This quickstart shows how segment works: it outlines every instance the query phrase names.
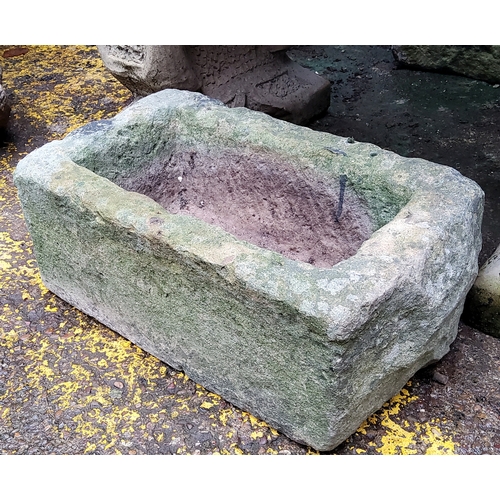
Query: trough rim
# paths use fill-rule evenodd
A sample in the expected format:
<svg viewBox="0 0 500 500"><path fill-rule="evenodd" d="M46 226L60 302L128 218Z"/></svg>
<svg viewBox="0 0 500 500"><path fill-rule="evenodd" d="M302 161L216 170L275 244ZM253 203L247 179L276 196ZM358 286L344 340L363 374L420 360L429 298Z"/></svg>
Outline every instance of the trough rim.
<svg viewBox="0 0 500 500"><path fill-rule="evenodd" d="M457 194L467 187L484 198L484 194L478 185L452 168L416 158L405 158L371 144L356 142L358 156L367 154L378 161L377 175L397 185L403 185L411 191L410 199L389 222L373 232L354 255L329 268L317 268L311 264L292 260L278 253L241 240L222 229L191 216L170 213L149 197L123 189L111 181L74 162L70 157L75 142L80 145L86 125L72 132L62 140L51 142L34 151L20 161L14 173L16 185L20 178L28 178L50 190L56 185L58 195L71 197L102 220L112 221L126 231L133 227L138 236L170 247L197 262L209 263L229 282L242 281L247 287L271 300L293 304L303 315L319 317L328 325L329 340L345 342L352 331L353 317L360 327L371 314L367 305L384 301L406 278L420 282L429 254L418 262L412 252L406 252L405 241L422 241L431 249L442 241L442 230L436 224L430 210L439 211L441 222L450 220L462 206L454 203ZM195 111L205 118L213 109L234 128L240 123L240 118L249 118L266 129L278 127L281 141L287 137L286 148L295 142L295 147L286 151L291 162L297 159L297 151L314 149L320 170L331 155L323 150L334 142L345 144L347 139L278 120L262 113L242 108L228 108L221 102L194 92L167 89L140 99L108 121L121 126L135 120L155 103L154 120L160 126L164 111L178 113ZM120 193L125 206L136 206L135 213L111 208L104 202L110 189ZM353 297L353 285L361 281L365 284L362 290L357 289L355 302L350 309L335 307L341 295ZM303 287L315 289L322 311L302 297ZM434 170L437 180L429 183L418 173L422 167ZM178 228L185 229L187 224L191 233L202 236L189 241L175 233ZM372 277L390 275L390 279L384 288ZM79 189L83 179L93 185L91 190ZM263 277L254 271L265 267L268 271ZM287 287L276 287L274 283L288 281ZM270 145L254 142L254 146L266 149ZM219 251L214 253L213 241L219 243ZM85 132L85 141L90 140L89 132ZM468 290L473 282L463 285ZM64 185L56 182L64 178ZM244 147L252 143L250 138ZM152 117L141 116L145 120Z"/></svg>

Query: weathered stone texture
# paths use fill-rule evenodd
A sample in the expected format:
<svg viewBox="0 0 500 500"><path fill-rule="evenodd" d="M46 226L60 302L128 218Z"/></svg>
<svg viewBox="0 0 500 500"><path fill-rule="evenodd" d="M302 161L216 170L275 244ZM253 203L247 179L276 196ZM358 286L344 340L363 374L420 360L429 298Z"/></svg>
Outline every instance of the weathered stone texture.
<svg viewBox="0 0 500 500"><path fill-rule="evenodd" d="M500 82L500 45L480 46L474 46L432 45L428 46L416 45L406 45L402 46L393 46L393 51L396 58L402 65L428 70L452 72L465 76L495 84Z"/></svg>
<svg viewBox="0 0 500 500"><path fill-rule="evenodd" d="M229 107L247 107L295 123L305 123L328 108L330 101L330 82L290 60L286 54L286 46L160 46L156 45L118 46L98 46L103 62L113 75L136 95L143 96L168 88L202 92L206 95L220 100Z"/></svg>
<svg viewBox="0 0 500 500"><path fill-rule="evenodd" d="M482 267L474 284L467 298L464 314L466 321L483 332L491 335L500 338L500 245L494 253Z"/></svg>
<svg viewBox="0 0 500 500"><path fill-rule="evenodd" d="M31 153L20 162L14 174L44 283L50 290L214 392L264 420L292 438L320 450L331 450L354 432L364 419L400 390L416 370L443 357L455 337L466 294L476 277L484 194L477 185L453 169L416 158L404 158L370 144L353 143L343 138L293 125L244 108L230 109L200 94L167 89L140 100L109 121L92 123ZM318 188L324 196L339 196L339 177L346 175L345 217L356 208L365 212L371 225L368 237L354 255L329 267L317 267L245 241L216 226L181 212L174 214L152 199L143 187L161 186L152 196L177 186L172 193L182 202L194 173L225 182L229 157L255 174L255 178L291 179L287 196ZM258 201L276 213L287 206L287 197ZM244 182L230 186L245 196L260 183ZM140 194L122 189L137 187L144 178ZM307 221L297 215L297 228Z"/></svg>

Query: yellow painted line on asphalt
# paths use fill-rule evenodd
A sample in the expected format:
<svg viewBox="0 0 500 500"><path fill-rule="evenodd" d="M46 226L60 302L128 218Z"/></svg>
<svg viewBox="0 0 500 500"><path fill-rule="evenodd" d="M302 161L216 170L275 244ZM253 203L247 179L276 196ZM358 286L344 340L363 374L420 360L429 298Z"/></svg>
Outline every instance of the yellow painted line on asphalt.
<svg viewBox="0 0 500 500"><path fill-rule="evenodd" d="M398 415L406 405L416 402L420 398L410 395L408 388L403 388L399 394L394 397L378 412L367 419L360 427L357 432L365 434L369 431L370 426L381 425L385 432L381 439L382 446L376 447L375 443L371 443L375 448L376 452L383 455L411 455L419 453L417 445L424 449L424 454L453 455L457 444L453 439L453 435L449 434L440 427L447 422L439 419L433 419L424 423L415 422L411 423L406 420L401 420ZM405 385L409 388L413 385L411 381Z"/></svg>

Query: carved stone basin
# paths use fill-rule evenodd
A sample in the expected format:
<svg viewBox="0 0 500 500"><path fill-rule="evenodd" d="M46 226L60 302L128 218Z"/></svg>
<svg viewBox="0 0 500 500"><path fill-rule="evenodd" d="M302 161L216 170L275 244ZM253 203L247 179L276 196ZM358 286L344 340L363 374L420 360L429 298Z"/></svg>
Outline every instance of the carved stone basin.
<svg viewBox="0 0 500 500"><path fill-rule="evenodd" d="M418 369L444 356L454 338L466 295L476 276L484 195L478 186L453 169L418 159L405 158L371 145L293 125L244 108L230 109L200 94L167 89L140 100L109 121L94 122L31 153L20 162L14 174L44 283L54 293L229 401L263 419L292 438L320 450L331 450L354 432L364 419L400 390Z"/></svg>

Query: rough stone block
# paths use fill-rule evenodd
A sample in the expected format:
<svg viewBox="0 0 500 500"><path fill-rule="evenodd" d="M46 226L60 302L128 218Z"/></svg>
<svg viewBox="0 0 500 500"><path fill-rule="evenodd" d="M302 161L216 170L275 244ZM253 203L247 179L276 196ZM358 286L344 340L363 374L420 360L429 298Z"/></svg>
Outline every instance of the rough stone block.
<svg viewBox="0 0 500 500"><path fill-rule="evenodd" d="M481 46L465 45L406 45L404 46L393 46L393 52L397 61L403 66L435 71L450 72L495 84L500 82L500 45L485 45Z"/></svg>
<svg viewBox="0 0 500 500"><path fill-rule="evenodd" d="M320 450L332 449L353 433L363 420L399 391L418 369L443 357L455 337L464 299L476 276L484 195L479 186L453 169L420 159L402 157L371 145L297 126L244 108L230 109L200 94L167 89L140 100L109 121L94 122L27 155L17 166L15 178L43 280L50 290L209 389L264 420L292 438Z"/></svg>
<svg viewBox="0 0 500 500"><path fill-rule="evenodd" d="M479 272L478 276L467 298L464 315L465 315L466 321L483 332L491 335L500 338L500 245L493 254L482 267Z"/></svg>

